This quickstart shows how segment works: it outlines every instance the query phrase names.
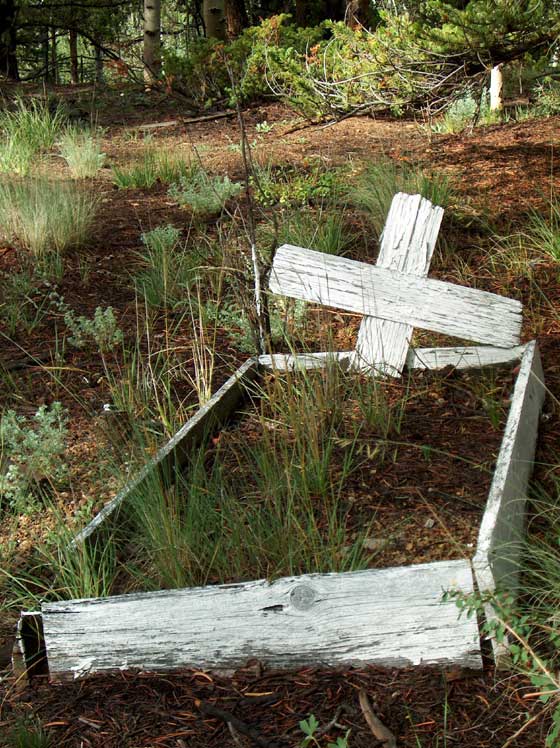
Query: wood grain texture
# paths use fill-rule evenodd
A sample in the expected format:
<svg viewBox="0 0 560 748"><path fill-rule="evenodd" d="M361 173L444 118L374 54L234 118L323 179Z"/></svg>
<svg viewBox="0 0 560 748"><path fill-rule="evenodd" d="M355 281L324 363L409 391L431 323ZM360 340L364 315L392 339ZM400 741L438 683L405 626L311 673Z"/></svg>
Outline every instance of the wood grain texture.
<svg viewBox="0 0 560 748"><path fill-rule="evenodd" d="M237 406L245 391L245 385L257 376L259 369L258 361L250 358L237 370L175 435L157 453L142 469L74 538L73 543L81 543L93 533L107 519L112 515L124 501L157 471L171 477L185 462L188 451L199 442L207 430L223 423Z"/></svg>
<svg viewBox="0 0 560 748"><path fill-rule="evenodd" d="M409 195L399 192L393 199L382 236L377 266L420 277L427 276L444 211L419 195ZM354 364L361 370L373 370L381 375L400 376L404 367L414 327L406 322L397 322L365 316L362 321L358 334Z"/></svg>
<svg viewBox="0 0 560 748"><path fill-rule="evenodd" d="M528 484L532 469L538 430L539 418L545 393L543 372L537 342L532 340L525 349L514 388L510 409L485 511L482 520L473 565L480 592L493 592L497 586L515 591L518 584L519 564L525 526L525 507Z"/></svg>
<svg viewBox="0 0 560 748"><path fill-rule="evenodd" d="M79 677L88 673L134 668L152 671L189 667L226 670L239 667L255 657L270 666L291 668L308 664L329 666L371 663L400 666L423 663L454 663L480 669L481 661L476 620L460 617L454 602L441 602L442 590L451 589L472 592L473 580L469 562L460 560L406 567L339 574L316 574L280 579L272 583L263 580L237 584L119 596L112 598L51 603L42 605L42 616L51 678Z"/></svg>
<svg viewBox="0 0 560 748"><path fill-rule="evenodd" d="M441 370L448 367L452 367L461 370L476 369L504 364L514 363L520 361L527 346L521 345L510 349L497 348L491 346L449 347L409 349L406 362L406 368L424 370ZM340 352L323 352L299 354L276 354L259 356L259 365L266 369L279 371L299 369L304 370L309 369L324 368L328 362L336 362L343 369L349 368L355 356L355 351L344 351Z"/></svg>
<svg viewBox="0 0 560 748"><path fill-rule="evenodd" d="M271 274L270 289L275 293L398 322L405 320L415 327L508 349L519 344L522 306L520 302L478 290L458 286L438 280L420 278L354 261L286 244L277 249Z"/></svg>
<svg viewBox="0 0 560 748"><path fill-rule="evenodd" d="M526 346L522 345L507 349L489 346L422 348L409 350L406 364L409 369L434 370L440 370L450 366L459 370L476 369L491 366L513 363L521 359Z"/></svg>

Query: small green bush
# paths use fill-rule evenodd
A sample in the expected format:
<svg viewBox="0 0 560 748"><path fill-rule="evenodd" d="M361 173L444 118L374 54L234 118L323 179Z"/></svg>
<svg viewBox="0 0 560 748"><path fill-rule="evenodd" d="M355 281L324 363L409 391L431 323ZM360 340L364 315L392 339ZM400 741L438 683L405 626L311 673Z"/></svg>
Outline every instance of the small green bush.
<svg viewBox="0 0 560 748"><path fill-rule="evenodd" d="M72 335L67 339L70 344L78 348L82 348L91 342L95 343L102 354L112 350L124 340L122 330L118 327L112 306L105 309L97 307L92 318L81 316L77 317L72 309L65 312L64 320Z"/></svg>
<svg viewBox="0 0 560 748"><path fill-rule="evenodd" d="M209 176L203 169L195 168L187 175L182 176L177 183L172 185L169 190L169 195L175 199L180 205L189 207L194 214L199 215L216 213L220 211L228 200L237 196L243 188L242 184L232 182L229 177Z"/></svg>
<svg viewBox="0 0 560 748"><path fill-rule="evenodd" d="M0 456L6 467L0 472L0 496L4 497L15 511L24 512L36 506L34 490L44 479L56 484L66 477L66 468L60 458L64 452L67 435L67 414L60 402L54 402L50 409L44 404L36 412L31 423L25 417L19 416L12 410L7 411L0 419Z"/></svg>
<svg viewBox="0 0 560 748"><path fill-rule="evenodd" d="M101 152L99 138L89 130L71 127L66 129L61 139L60 148L61 155L67 163L72 176L78 179L94 177L105 162L105 154Z"/></svg>
<svg viewBox="0 0 560 748"><path fill-rule="evenodd" d="M5 233L6 239L15 241L38 259L51 252L60 253L71 247L79 246L86 241L96 213L98 200L95 196L83 190L78 190L73 184L54 182L44 178L35 178L0 184L0 227Z"/></svg>

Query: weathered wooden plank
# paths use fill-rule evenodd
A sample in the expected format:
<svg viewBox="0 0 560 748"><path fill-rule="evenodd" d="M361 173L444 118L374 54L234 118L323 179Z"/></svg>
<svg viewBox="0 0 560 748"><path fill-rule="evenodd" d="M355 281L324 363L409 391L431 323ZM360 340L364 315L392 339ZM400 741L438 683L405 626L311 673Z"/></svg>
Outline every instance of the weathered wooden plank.
<svg viewBox="0 0 560 748"><path fill-rule="evenodd" d="M398 193L393 199L382 236L377 266L421 277L427 276L444 211L419 195L410 195ZM358 334L354 365L363 370L373 369L383 375L399 376L404 366L414 327L406 322L397 322L364 316Z"/></svg>
<svg viewBox="0 0 560 748"><path fill-rule="evenodd" d="M222 385L210 399L157 453L142 469L76 536L73 542L80 543L90 536L124 501L157 471L161 474L171 476L185 463L188 451L195 446L208 430L223 423L237 406L245 391L245 385L257 376L259 369L258 359L249 359Z"/></svg>
<svg viewBox="0 0 560 748"><path fill-rule="evenodd" d="M346 369L354 359L355 351L347 352L326 352L295 354L283 354L261 355L258 359L259 363L263 368L277 371L319 369L324 368L330 363L337 363L342 369Z"/></svg>
<svg viewBox="0 0 560 748"><path fill-rule="evenodd" d="M499 348L488 346L424 348L410 349L407 356L406 365L408 369L431 370L441 370L448 367L452 367L461 370L475 369L517 362L521 359L526 347L524 344L510 349ZM259 356L259 365L266 369L281 371L286 370L324 368L327 362L335 361L344 369L348 368L353 360L356 351L344 351L340 352L324 352L297 354L276 354Z"/></svg>
<svg viewBox="0 0 560 748"><path fill-rule="evenodd" d="M469 593L474 588L469 562L460 560L406 567L346 573L316 574L280 579L270 584L265 580L237 584L128 595L111 598L50 603L42 606L43 625L51 678L78 677L87 673L132 668L154 671L188 667L215 669L237 668L253 657L273 667L295 667L306 664L327 665L374 663L396 666L424 663L454 663L473 668L481 668L477 622L459 615L455 603L441 602L442 590L454 589Z"/></svg>
<svg viewBox="0 0 560 748"><path fill-rule="evenodd" d="M450 366L460 370L473 369L512 363L520 360L525 350L525 344L508 349L487 346L428 348L410 349L408 353L406 365L409 369L440 370Z"/></svg>
<svg viewBox="0 0 560 748"><path fill-rule="evenodd" d="M497 586L515 591L518 583L519 564L525 525L525 508L528 483L532 471L540 413L545 394L543 373L537 342L532 340L525 349L514 388L510 409L485 511L481 523L476 551L473 561L478 587L481 592L493 592Z"/></svg>
<svg viewBox="0 0 560 748"><path fill-rule="evenodd" d="M269 288L276 293L385 319L396 321L406 320L412 326L500 347L508 348L519 344L522 306L520 302L483 291L457 286L442 281L411 276L394 271L290 245L283 245L276 251Z"/></svg>

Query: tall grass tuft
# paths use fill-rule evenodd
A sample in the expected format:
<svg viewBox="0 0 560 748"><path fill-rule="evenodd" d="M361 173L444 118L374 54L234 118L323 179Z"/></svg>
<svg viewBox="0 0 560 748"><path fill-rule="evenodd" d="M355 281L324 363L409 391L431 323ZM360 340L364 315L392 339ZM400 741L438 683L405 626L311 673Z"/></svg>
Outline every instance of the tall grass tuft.
<svg viewBox="0 0 560 748"><path fill-rule="evenodd" d="M343 500L348 478L364 461L357 447L362 425L361 416L342 427L346 395L357 395L355 379L346 377L335 365L326 372L288 372L281 376L272 376L252 391L259 403L248 428L259 435L253 438L237 434L235 427L224 432L213 445L208 439L191 452L187 469L174 477L173 486L154 475L136 493L128 509L131 529L131 546L143 549L129 567L135 585L142 588L177 587L322 571L344 571L368 567L372 554L365 551L363 541L368 529L348 532L348 507ZM398 430L398 422L388 419Z"/></svg>
<svg viewBox="0 0 560 748"><path fill-rule="evenodd" d="M169 153L169 151L161 148L146 147L141 158L128 167L113 167L113 180L116 186L122 189L133 188L142 188L149 189L157 183L170 184L178 181L189 174L189 161L183 157Z"/></svg>
<svg viewBox="0 0 560 748"><path fill-rule="evenodd" d="M51 253L61 253L71 247L82 245L86 241L95 217L98 201L93 195L70 184L51 181L43 177L0 184L0 224L8 240L14 241L33 255L36 259L40 259Z"/></svg>
<svg viewBox="0 0 560 748"><path fill-rule="evenodd" d="M52 110L45 101L32 100L28 103L19 97L14 111L6 110L0 114L0 171L13 173L23 176L29 174L38 154L51 148L65 123L65 117L62 108L58 105Z"/></svg>
<svg viewBox="0 0 560 748"><path fill-rule="evenodd" d="M560 262L560 202L553 198L549 204L548 215L545 216L539 213L533 213L526 232L528 242L532 248L549 256L555 260Z"/></svg>
<svg viewBox="0 0 560 748"><path fill-rule="evenodd" d="M74 127L70 127L65 130L60 142L60 152L67 164L73 178L81 179L94 177L105 162L105 154L101 152L99 137L93 131Z"/></svg>
<svg viewBox="0 0 560 748"><path fill-rule="evenodd" d="M434 204L446 208L451 202L453 191L449 179L444 175L433 173L429 174L411 165L398 164L391 160L385 159L369 166L359 175L347 196L348 201L366 212L370 223L377 237L381 235L389 210L394 195L399 192L414 194L420 194Z"/></svg>
<svg viewBox="0 0 560 748"><path fill-rule="evenodd" d="M186 242L182 241L180 230L170 225L158 227L141 235L144 249L135 253L141 267L134 277L134 284L138 293L143 296L147 305L152 308L164 308L173 309L179 306L186 306L191 288L200 276L205 258L204 252L197 248L188 248Z"/></svg>
<svg viewBox="0 0 560 748"><path fill-rule="evenodd" d="M339 208L333 209L321 206L316 212L302 211L293 211L282 213L278 221L278 230L277 241L279 245L285 243L301 246L333 255L342 255L352 241L352 236L346 224L344 209ZM267 226L262 226L259 232L262 236L264 245L268 245L273 236L272 230Z"/></svg>

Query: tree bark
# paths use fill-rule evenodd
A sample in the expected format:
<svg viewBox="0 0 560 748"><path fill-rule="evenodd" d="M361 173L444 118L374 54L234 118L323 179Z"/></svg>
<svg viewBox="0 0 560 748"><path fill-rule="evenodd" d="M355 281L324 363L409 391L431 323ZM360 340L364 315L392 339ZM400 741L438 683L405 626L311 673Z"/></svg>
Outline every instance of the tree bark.
<svg viewBox="0 0 560 748"><path fill-rule="evenodd" d="M58 71L57 48L56 31L55 27L51 27L50 32L50 42L51 64L51 73L52 81L55 85L58 84Z"/></svg>
<svg viewBox="0 0 560 748"><path fill-rule="evenodd" d="M347 0L346 9L346 22L349 27L353 29L359 29L361 26L367 29L372 27L375 20L370 0Z"/></svg>
<svg viewBox="0 0 560 748"><path fill-rule="evenodd" d="M490 110L493 112L501 112L503 109L503 80L502 65L496 65L491 69L490 80Z"/></svg>
<svg viewBox="0 0 560 748"><path fill-rule="evenodd" d="M203 0L203 17L205 26L206 36L222 40L226 40L226 28L225 17L224 0Z"/></svg>
<svg viewBox="0 0 560 748"><path fill-rule="evenodd" d="M17 47L17 38L16 23L17 9L13 0L0 0L0 76L4 76L11 80L15 81L19 80L19 76L16 45Z"/></svg>
<svg viewBox="0 0 560 748"><path fill-rule="evenodd" d="M225 0L225 17L227 36L229 39L233 39L239 36L242 32L249 24L247 12L245 6L244 0Z"/></svg>
<svg viewBox="0 0 560 748"><path fill-rule="evenodd" d="M104 72L103 55L101 47L102 46L96 45L94 46L95 52L95 82L100 84L104 83Z"/></svg>
<svg viewBox="0 0 560 748"><path fill-rule="evenodd" d="M72 29L69 32L69 47L71 80L72 84L78 84L80 80L78 62L78 35L76 30Z"/></svg>
<svg viewBox="0 0 560 748"><path fill-rule="evenodd" d="M43 61L43 74L44 82L47 83L51 82L50 66L49 47L49 29L46 25L41 32L41 50Z"/></svg>
<svg viewBox="0 0 560 748"><path fill-rule="evenodd" d="M154 82L159 78L161 71L161 5L160 0L144 0L144 48L143 52L144 72L144 81L149 84Z"/></svg>

